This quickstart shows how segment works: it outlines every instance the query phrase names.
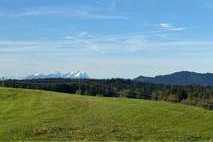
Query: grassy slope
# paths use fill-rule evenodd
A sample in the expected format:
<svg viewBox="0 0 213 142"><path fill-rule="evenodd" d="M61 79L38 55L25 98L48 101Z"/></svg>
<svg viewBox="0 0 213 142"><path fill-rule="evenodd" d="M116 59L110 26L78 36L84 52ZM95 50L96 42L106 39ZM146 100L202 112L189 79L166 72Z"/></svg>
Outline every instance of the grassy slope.
<svg viewBox="0 0 213 142"><path fill-rule="evenodd" d="M72 140L142 140L161 141L165 140L174 141L188 141L196 140L200 141L207 140L213 140L213 112L193 107L176 104L170 104L163 102L155 102L139 100L118 99L108 98L101 98L82 96L62 94L51 92L16 89L12 89L0 88L0 140Z"/></svg>

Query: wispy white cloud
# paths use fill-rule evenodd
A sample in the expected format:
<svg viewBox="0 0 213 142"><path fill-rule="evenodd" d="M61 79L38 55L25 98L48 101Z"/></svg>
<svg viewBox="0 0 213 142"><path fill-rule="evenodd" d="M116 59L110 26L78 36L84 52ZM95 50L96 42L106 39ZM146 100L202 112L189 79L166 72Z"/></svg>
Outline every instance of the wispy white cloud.
<svg viewBox="0 0 213 142"><path fill-rule="evenodd" d="M140 54L145 56L154 54L159 53L159 55L164 56L164 53L185 54L183 55L190 54L196 55L204 53L209 53L209 51L213 51L213 42L209 41L193 41L187 40L165 41L160 41L147 39L146 35L141 34L113 35L105 36L97 35L93 35L86 32L81 32L77 34L72 34L65 36L63 39L52 41L0 41L0 53L7 52L21 52L19 53L27 52L31 54L37 53L52 54L52 53L57 54L66 54L97 55L101 54L106 55L118 55L118 56L127 54L129 55Z"/></svg>
<svg viewBox="0 0 213 142"><path fill-rule="evenodd" d="M0 11L0 16L15 17L26 17L45 16L60 16L74 18L87 19L91 19L110 20L128 20L129 18L125 16L119 15L118 15L115 13L109 13L101 9L86 7L46 7L37 7L35 8L23 9L12 11L12 10L8 12L9 11Z"/></svg>
<svg viewBox="0 0 213 142"><path fill-rule="evenodd" d="M173 32L183 31L187 28L184 27L180 27L172 25L174 24L166 23L161 23L159 24L160 30L169 31L175 31Z"/></svg>

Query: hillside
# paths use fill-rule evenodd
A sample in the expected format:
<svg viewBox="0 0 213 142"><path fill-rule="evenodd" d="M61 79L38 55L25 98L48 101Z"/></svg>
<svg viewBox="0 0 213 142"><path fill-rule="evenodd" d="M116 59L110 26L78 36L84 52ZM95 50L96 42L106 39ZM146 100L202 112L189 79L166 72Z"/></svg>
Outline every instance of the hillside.
<svg viewBox="0 0 213 142"><path fill-rule="evenodd" d="M194 85L209 86L213 86L213 75L212 73L208 73L204 74L194 72L182 71L180 72L178 72L167 75L163 75L154 77L147 77L141 76L135 79L137 81L147 83L161 84L172 85Z"/></svg>
<svg viewBox="0 0 213 142"><path fill-rule="evenodd" d="M199 108L162 102L157 102L138 100L107 98L72 95L50 92L30 90L14 89L0 88L0 141L19 140L50 140L54 141L67 140L83 140L87 141L102 140L115 140L128 141L132 140L169 141L209 141L213 140L213 112Z"/></svg>

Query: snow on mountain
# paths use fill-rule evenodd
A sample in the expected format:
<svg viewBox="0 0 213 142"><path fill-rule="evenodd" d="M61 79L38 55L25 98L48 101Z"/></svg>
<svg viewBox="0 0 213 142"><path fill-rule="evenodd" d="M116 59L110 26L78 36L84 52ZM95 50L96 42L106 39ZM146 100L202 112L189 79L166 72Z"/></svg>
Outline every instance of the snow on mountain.
<svg viewBox="0 0 213 142"><path fill-rule="evenodd" d="M58 78L73 79L88 79L89 77L87 73L86 72L82 72L79 71L75 72L61 73L59 72L47 74L38 73L31 75L25 78L28 79L39 79L54 78Z"/></svg>
<svg viewBox="0 0 213 142"><path fill-rule="evenodd" d="M74 78L89 78L88 74L85 72L77 72L74 74Z"/></svg>

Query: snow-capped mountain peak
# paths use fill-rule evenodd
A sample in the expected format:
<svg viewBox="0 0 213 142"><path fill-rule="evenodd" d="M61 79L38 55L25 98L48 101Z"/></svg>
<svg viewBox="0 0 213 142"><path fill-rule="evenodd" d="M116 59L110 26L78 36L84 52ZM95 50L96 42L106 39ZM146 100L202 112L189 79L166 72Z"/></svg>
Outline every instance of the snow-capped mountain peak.
<svg viewBox="0 0 213 142"><path fill-rule="evenodd" d="M28 79L39 79L54 78L58 78L73 79L88 79L89 77L87 73L85 72L77 71L77 72L59 73L61 72L50 73L48 74L36 73L25 78Z"/></svg>
<svg viewBox="0 0 213 142"><path fill-rule="evenodd" d="M81 72L79 71L75 73L75 78L89 78L88 74L85 72Z"/></svg>

